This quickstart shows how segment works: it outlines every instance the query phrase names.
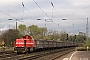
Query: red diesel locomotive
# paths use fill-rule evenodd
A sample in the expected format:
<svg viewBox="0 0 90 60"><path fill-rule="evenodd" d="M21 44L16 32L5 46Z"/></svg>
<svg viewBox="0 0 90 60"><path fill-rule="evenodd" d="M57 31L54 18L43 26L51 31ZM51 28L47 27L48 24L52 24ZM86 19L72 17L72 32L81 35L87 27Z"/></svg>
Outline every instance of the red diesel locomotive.
<svg viewBox="0 0 90 60"><path fill-rule="evenodd" d="M23 38L17 39L16 38L15 45L14 52L20 53L24 52L23 53L31 51L33 51L34 47L35 47L35 43L34 39L30 36L26 35L26 36L21 37Z"/></svg>

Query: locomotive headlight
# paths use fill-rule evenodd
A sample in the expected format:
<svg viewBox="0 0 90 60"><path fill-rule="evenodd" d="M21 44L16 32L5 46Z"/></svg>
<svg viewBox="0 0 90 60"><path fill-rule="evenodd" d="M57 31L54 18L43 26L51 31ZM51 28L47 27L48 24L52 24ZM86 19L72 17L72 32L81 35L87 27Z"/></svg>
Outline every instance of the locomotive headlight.
<svg viewBox="0 0 90 60"><path fill-rule="evenodd" d="M22 47L24 47L23 45Z"/></svg>
<svg viewBox="0 0 90 60"><path fill-rule="evenodd" d="M17 47L16 45L15 47Z"/></svg>

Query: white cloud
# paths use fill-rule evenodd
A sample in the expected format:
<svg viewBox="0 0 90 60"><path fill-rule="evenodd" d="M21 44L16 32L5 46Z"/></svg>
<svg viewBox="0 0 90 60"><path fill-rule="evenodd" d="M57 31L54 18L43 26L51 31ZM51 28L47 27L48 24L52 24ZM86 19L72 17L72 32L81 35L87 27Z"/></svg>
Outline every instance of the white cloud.
<svg viewBox="0 0 90 60"><path fill-rule="evenodd" d="M0 34L3 32L7 31L9 28L8 29L6 25L4 28L0 28Z"/></svg>
<svg viewBox="0 0 90 60"><path fill-rule="evenodd" d="M54 23L48 22L47 21L47 25L48 29L54 29L59 30L59 29L63 30L63 29L67 28L68 31L68 27L70 29L72 29L72 25L74 22L75 26L74 28L77 30L81 30L80 28L81 26L83 30L86 27L84 26L86 22L85 21L87 17L90 19L90 13L89 15L90 9L90 0L52 0L54 7L54 8L52 7L51 2L50 0L35 0L40 7L40 8L37 6L33 0L4 0L0 1L0 2L0 12L1 10L0 15L0 27L5 27L3 26L9 25L10 22L11 26L11 27L15 26L15 20L14 18L18 19L19 19L23 18L24 22L23 23L27 25L28 26L32 24L39 25L37 26L43 27L45 23L45 21L44 20L49 18L52 18L52 13L53 15L53 19ZM61 21L62 18L66 18L67 19L66 23L65 21ZM37 18L41 18L42 20L43 21L36 21ZM14 20L9 22L8 19L11 18ZM25 7L22 6L22 1L23 3ZM58 25L59 23L61 27L58 27ZM77 21L73 21L74 18ZM18 22L18 24L22 23L22 22ZM73 19L71 20L68 19ZM47 17L46 15L47 13ZM13 18L11 17L15 17ZM4 13L1 13L2 12ZM7 24L4 24L5 23Z"/></svg>

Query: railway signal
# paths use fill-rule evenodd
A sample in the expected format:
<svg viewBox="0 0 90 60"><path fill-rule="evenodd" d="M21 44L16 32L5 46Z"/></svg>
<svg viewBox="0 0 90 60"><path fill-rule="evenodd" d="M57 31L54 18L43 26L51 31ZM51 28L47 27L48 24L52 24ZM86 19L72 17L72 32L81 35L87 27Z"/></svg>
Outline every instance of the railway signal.
<svg viewBox="0 0 90 60"><path fill-rule="evenodd" d="M66 34L66 40L68 40L68 34Z"/></svg>
<svg viewBox="0 0 90 60"><path fill-rule="evenodd" d="M76 39L76 34L75 36L75 41Z"/></svg>

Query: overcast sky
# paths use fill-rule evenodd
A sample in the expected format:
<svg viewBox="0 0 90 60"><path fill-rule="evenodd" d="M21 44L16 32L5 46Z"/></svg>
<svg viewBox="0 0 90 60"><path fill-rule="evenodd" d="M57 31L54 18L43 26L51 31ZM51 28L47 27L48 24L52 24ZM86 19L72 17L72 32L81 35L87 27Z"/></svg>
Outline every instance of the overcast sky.
<svg viewBox="0 0 90 60"><path fill-rule="evenodd" d="M8 28L15 28L15 24L16 20L15 22L16 19L21 20L20 22L19 20L18 22L18 26L20 24L25 24L27 26L34 25L38 25L40 27L45 27L45 23L46 25L46 26L48 29L49 30L67 31L69 33L75 33L82 32L86 32L86 22L88 17L88 22L89 24L88 25L90 29L90 0L0 0L0 28L4 28L6 25ZM14 19L11 21L7 20L9 19ZM66 19L68 20L62 20L63 18ZM37 20L37 19L41 19L42 20ZM51 18L52 20L52 21L50 20ZM22 20L20 19L24 19ZM46 19L46 23L45 21ZM23 21L22 23L21 21ZM10 24L10 27L9 26Z"/></svg>

